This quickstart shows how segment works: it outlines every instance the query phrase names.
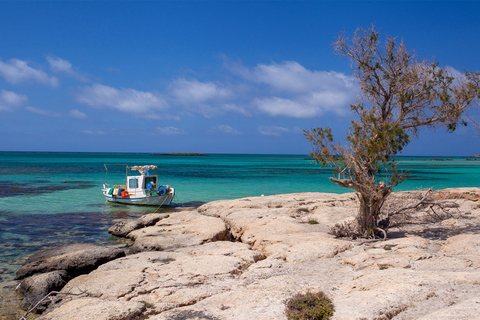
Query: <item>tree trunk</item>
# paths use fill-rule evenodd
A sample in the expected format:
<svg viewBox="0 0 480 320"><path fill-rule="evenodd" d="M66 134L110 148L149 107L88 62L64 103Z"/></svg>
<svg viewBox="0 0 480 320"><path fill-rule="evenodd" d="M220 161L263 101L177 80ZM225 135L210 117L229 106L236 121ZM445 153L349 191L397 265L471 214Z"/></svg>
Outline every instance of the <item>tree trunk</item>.
<svg viewBox="0 0 480 320"><path fill-rule="evenodd" d="M355 190L360 203L359 211L356 218L358 225L358 235L364 237L373 237L375 232L378 227L378 222L382 207L386 199L392 191L391 185L388 188L382 180L377 184L373 180L358 182L352 179L337 179L330 176L330 180L340 186Z"/></svg>
<svg viewBox="0 0 480 320"><path fill-rule="evenodd" d="M358 225L359 230L359 234L366 237L374 237L376 229L378 228L378 223L381 210L386 199L391 192L390 188L387 188L384 184L380 183L378 186L377 184L375 190L370 191L372 192L362 193L358 192L357 195L359 199L360 204L358 213L356 218Z"/></svg>

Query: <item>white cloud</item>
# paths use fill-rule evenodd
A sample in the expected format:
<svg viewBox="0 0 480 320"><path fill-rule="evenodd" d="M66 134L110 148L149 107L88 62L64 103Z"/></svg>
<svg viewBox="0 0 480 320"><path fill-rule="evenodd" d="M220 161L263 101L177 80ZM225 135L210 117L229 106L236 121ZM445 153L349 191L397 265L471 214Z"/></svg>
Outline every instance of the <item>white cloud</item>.
<svg viewBox="0 0 480 320"><path fill-rule="evenodd" d="M284 133L288 133L292 131L291 129L285 127L275 126L261 126L257 129L259 133L263 135L274 136L278 137L283 135ZM296 131L298 130L293 130Z"/></svg>
<svg viewBox="0 0 480 320"><path fill-rule="evenodd" d="M164 135L184 135L188 133L184 130L179 128L173 127L157 127L156 129L159 134Z"/></svg>
<svg viewBox="0 0 480 320"><path fill-rule="evenodd" d="M257 99L253 101L253 105L257 106L259 110L260 110L272 116L284 116L298 118L308 118L318 116L322 114L323 110L314 106L306 104L303 104L297 101L276 97L272 97L274 98Z"/></svg>
<svg viewBox="0 0 480 320"><path fill-rule="evenodd" d="M46 58L50 65L50 68L55 72L64 72L69 73L73 72L72 64L68 61L57 57L46 56L48 57Z"/></svg>
<svg viewBox="0 0 480 320"><path fill-rule="evenodd" d="M238 65L230 67L231 71L239 75L245 79L266 86L266 92L271 94L270 96L258 97L254 99L252 104L260 110L272 116L282 116L299 118L318 117L328 111L341 115L349 109L349 105L354 101L358 91L358 87L353 76L348 76L339 72L316 71L308 70L297 62L293 61L287 61L280 64L274 63L269 65L260 64L250 69Z"/></svg>
<svg viewBox="0 0 480 320"><path fill-rule="evenodd" d="M246 116L251 116L251 114L248 110L233 103L227 103L223 105L222 104L222 109L228 112L232 112L240 114Z"/></svg>
<svg viewBox="0 0 480 320"><path fill-rule="evenodd" d="M171 85L171 92L174 98L179 102L185 105L189 105L198 104L221 100L232 96L232 93L229 89L223 88L216 84L212 82L201 82L195 79L189 80L182 78L173 81Z"/></svg>
<svg viewBox="0 0 480 320"><path fill-rule="evenodd" d="M217 126L212 126L210 130L212 132L219 132L223 133L228 134L240 135L243 134L242 132L235 129L228 125L215 125Z"/></svg>
<svg viewBox="0 0 480 320"><path fill-rule="evenodd" d="M207 118L222 115L228 112L233 112L245 115L249 113L243 108L238 106L231 101L235 98L234 92L229 86L211 82L202 82L195 79L190 79L180 78L171 82L169 86L169 96L174 103L184 107L184 112L190 114L199 114Z"/></svg>
<svg viewBox="0 0 480 320"><path fill-rule="evenodd" d="M87 117L88 116L84 113L76 109L71 109L69 113L69 116L77 119L86 119Z"/></svg>
<svg viewBox="0 0 480 320"><path fill-rule="evenodd" d="M342 116L348 112L350 104L354 102L358 91L358 87L354 77L336 72L309 70L293 60L280 63L260 64L252 68L247 68L240 65L224 64L232 72L243 79L235 84L225 84L217 82L202 82L195 79L180 78L171 82L169 89L169 95L174 102L184 107L183 112L191 114L200 114L205 117L221 116L228 112L240 114L244 116L251 116L254 110L260 111L271 116L280 116L298 118L320 117L328 111Z"/></svg>
<svg viewBox="0 0 480 320"><path fill-rule="evenodd" d="M129 113L144 117L158 117L158 112L163 111L169 108L169 105L161 95L156 93L140 91L133 89L126 88L118 89L109 86L98 84L94 84L91 86L81 88L76 98L78 102L84 103L92 107L99 108L110 108L122 112Z"/></svg>
<svg viewBox="0 0 480 320"><path fill-rule="evenodd" d="M49 76L43 71L30 67L27 62L17 59L11 59L6 63L0 60L0 76L4 77L7 81L14 85L18 84L32 81L37 82L54 87L58 87L58 79L54 77Z"/></svg>
<svg viewBox="0 0 480 320"><path fill-rule="evenodd" d="M34 108L34 107L29 106L25 108L27 109L26 110L32 113L33 113L44 116L55 117L61 117L61 114L47 110L38 108Z"/></svg>
<svg viewBox="0 0 480 320"><path fill-rule="evenodd" d="M75 70L70 62L70 61L57 57L47 56L47 60L50 66L51 70L58 73L61 72L65 73L79 81L85 82L89 79L84 75L81 74Z"/></svg>
<svg viewBox="0 0 480 320"><path fill-rule="evenodd" d="M18 94L17 93L0 89L0 112L5 111L11 111L24 105L28 100L27 96Z"/></svg>
<svg viewBox="0 0 480 320"><path fill-rule="evenodd" d="M106 133L104 131L98 130L84 130L83 133L89 135L105 135Z"/></svg>
<svg viewBox="0 0 480 320"><path fill-rule="evenodd" d="M105 70L109 72L121 73L121 69L114 67L106 67Z"/></svg>

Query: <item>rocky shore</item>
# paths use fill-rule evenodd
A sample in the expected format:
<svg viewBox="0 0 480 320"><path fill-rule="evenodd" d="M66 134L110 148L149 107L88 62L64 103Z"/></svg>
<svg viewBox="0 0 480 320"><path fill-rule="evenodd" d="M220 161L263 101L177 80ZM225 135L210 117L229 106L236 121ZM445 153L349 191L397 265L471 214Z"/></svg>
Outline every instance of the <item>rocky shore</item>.
<svg viewBox="0 0 480 320"><path fill-rule="evenodd" d="M357 203L354 194L303 193L210 202L193 211L180 211L167 214L150 214L134 221L125 221L110 228L110 233L133 240L129 249L88 247L64 248L55 254L51 251L31 257L18 273L19 287L25 294L25 308L34 303L35 299L51 290L61 290L38 320L97 319L114 320L133 319L212 319L285 319L285 302L297 293L322 291L331 298L335 307L334 320L353 319L479 319L480 309L480 187L439 190L434 196L441 201L454 201L458 206L445 217L427 206L417 214L406 217L403 226L389 229L389 238L385 241L368 242L360 240L337 239L327 232L337 223L350 220L354 217ZM400 192L391 197L414 199L421 197L421 192ZM52 287L44 287L44 283L53 283Z"/></svg>

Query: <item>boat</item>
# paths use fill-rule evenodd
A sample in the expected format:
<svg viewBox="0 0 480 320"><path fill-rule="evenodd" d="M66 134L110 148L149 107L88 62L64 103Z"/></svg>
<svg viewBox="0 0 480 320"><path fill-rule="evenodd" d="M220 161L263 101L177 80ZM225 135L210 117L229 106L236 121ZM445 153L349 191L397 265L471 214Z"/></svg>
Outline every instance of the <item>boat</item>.
<svg viewBox="0 0 480 320"><path fill-rule="evenodd" d="M124 165L126 168L125 184L113 185L107 183L108 173L108 169L107 164L104 164L106 171L106 175L105 182L103 186L103 194L106 200L107 201L116 203L136 205L157 206L169 206L171 203L175 195L175 189L167 185L160 185L159 182L157 172L157 166L153 165L132 166ZM109 166L118 165L116 164L109 164Z"/></svg>

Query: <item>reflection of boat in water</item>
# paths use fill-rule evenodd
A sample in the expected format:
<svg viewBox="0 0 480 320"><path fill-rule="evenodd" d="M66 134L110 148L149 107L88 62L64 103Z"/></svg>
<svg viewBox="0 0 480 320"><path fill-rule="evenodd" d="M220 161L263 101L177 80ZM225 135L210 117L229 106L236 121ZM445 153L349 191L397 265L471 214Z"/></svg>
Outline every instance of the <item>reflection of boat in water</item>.
<svg viewBox="0 0 480 320"><path fill-rule="evenodd" d="M126 165L126 185L112 185L107 183L108 169L105 163L106 175L105 183L103 186L103 194L106 200L112 202L127 204L139 205L166 206L170 205L175 194L175 189L167 185L159 185L158 183L157 166L153 165L135 166L130 167ZM155 174L150 173L155 170Z"/></svg>

